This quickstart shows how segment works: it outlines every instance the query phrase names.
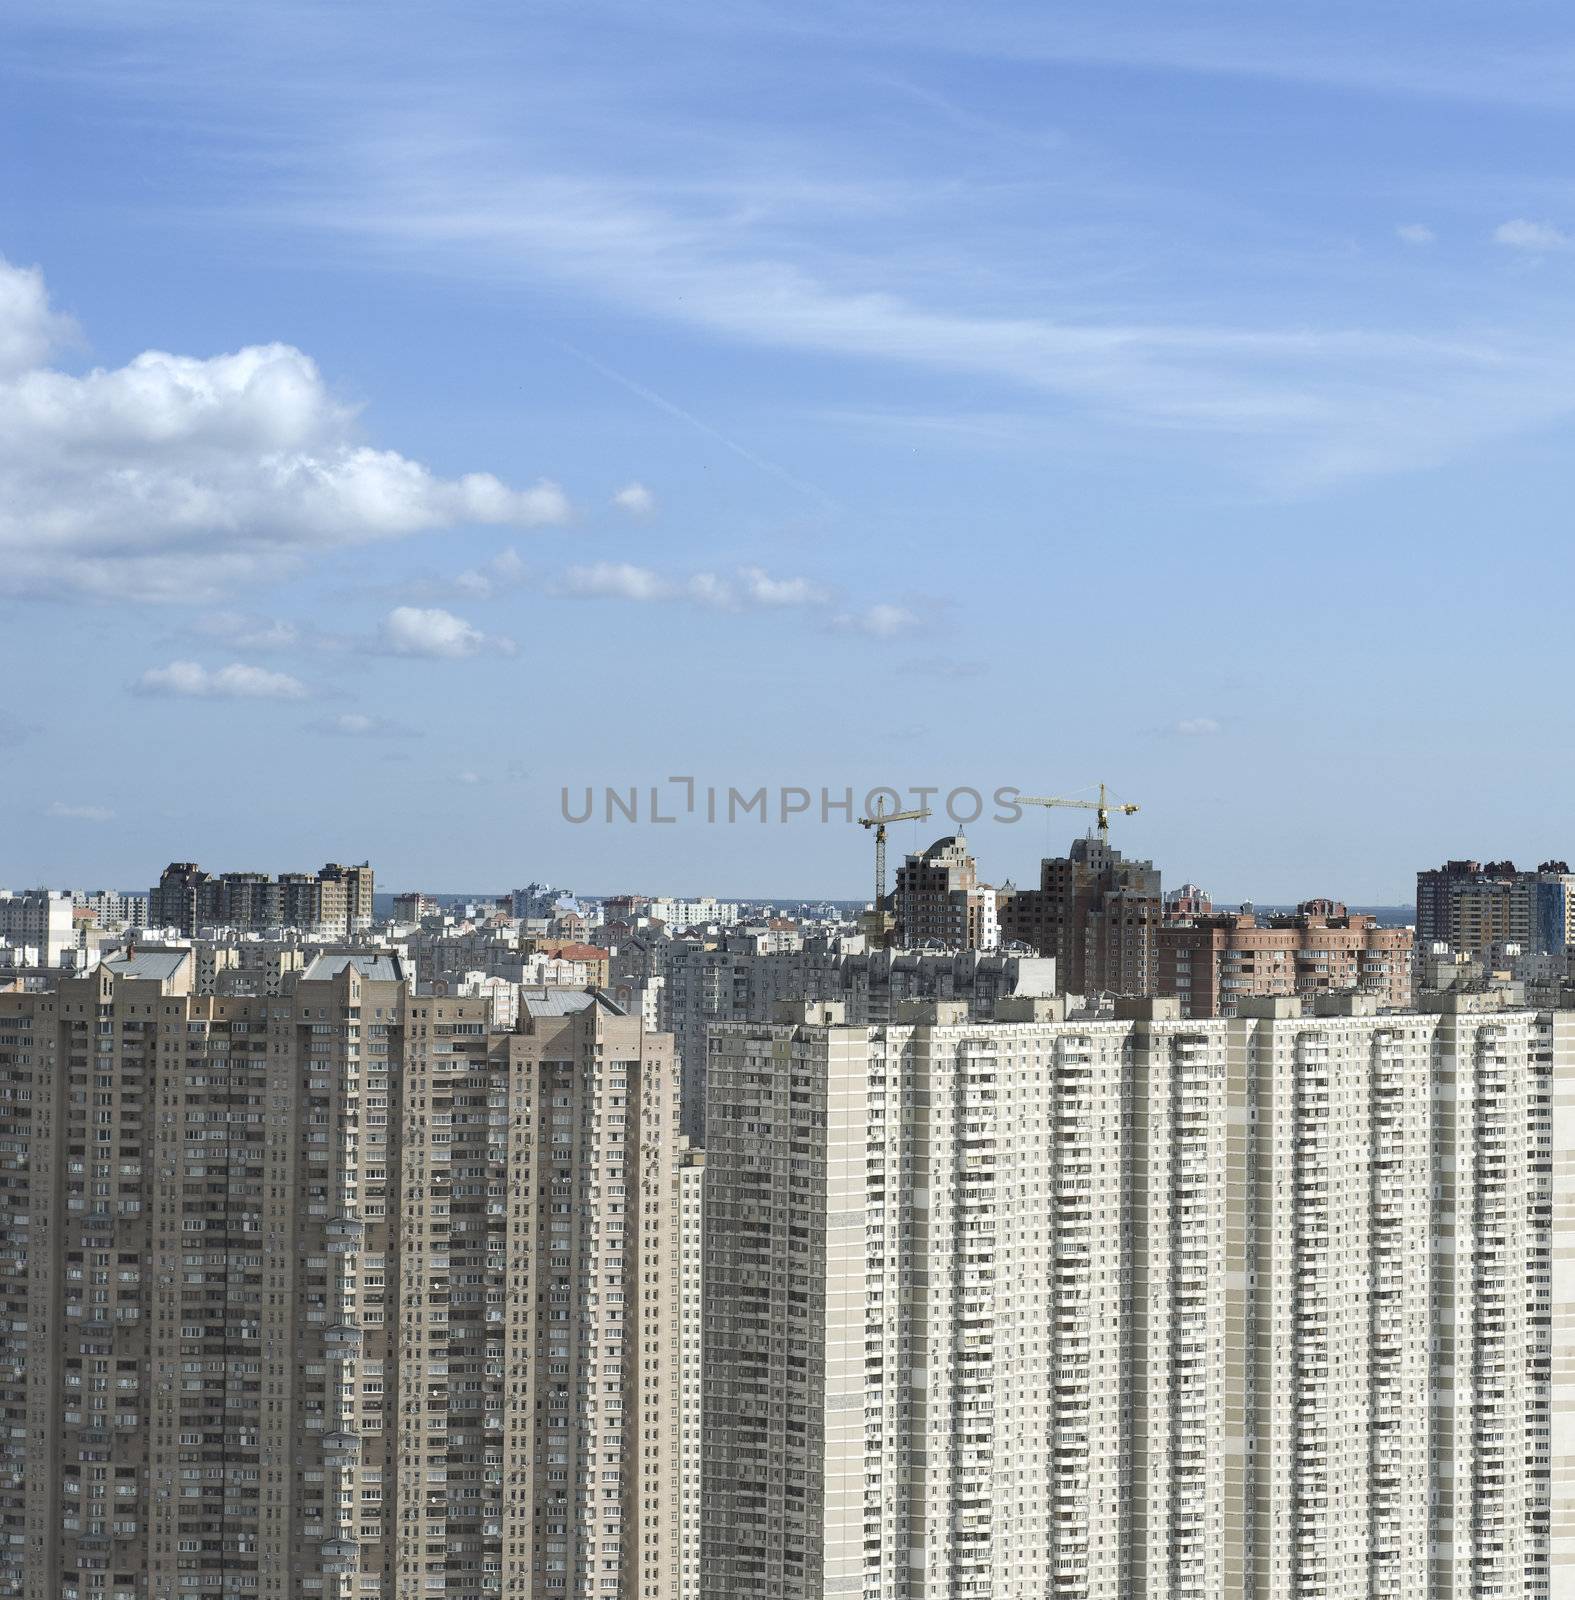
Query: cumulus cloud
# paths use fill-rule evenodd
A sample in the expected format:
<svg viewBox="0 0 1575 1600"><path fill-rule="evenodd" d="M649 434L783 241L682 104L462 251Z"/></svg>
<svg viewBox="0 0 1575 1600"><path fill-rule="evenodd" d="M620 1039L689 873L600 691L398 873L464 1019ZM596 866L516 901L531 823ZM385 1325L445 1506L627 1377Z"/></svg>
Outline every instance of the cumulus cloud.
<svg viewBox="0 0 1575 1600"><path fill-rule="evenodd" d="M628 484L616 492L612 498L612 502L615 507L633 516L648 516L655 508L656 502L654 493L642 483L636 481Z"/></svg>
<svg viewBox="0 0 1575 1600"><path fill-rule="evenodd" d="M292 675L235 662L217 669L209 669L196 662L180 660L144 672L133 687L136 692L146 695L193 698L268 699L303 699L309 694L306 685Z"/></svg>
<svg viewBox="0 0 1575 1600"><path fill-rule="evenodd" d="M1205 717L1180 719L1175 725L1174 731L1179 735L1193 737L1204 737L1218 734L1221 730L1221 725L1216 719Z"/></svg>
<svg viewBox="0 0 1575 1600"><path fill-rule="evenodd" d="M37 268L14 267L0 258L0 378L23 373L44 360L52 350L75 336L75 327L69 318L51 309L42 272Z"/></svg>
<svg viewBox="0 0 1575 1600"><path fill-rule="evenodd" d="M1435 242L1436 235L1433 229L1421 223L1411 223L1397 226L1395 231L1398 238L1404 243L1414 246L1426 246Z"/></svg>
<svg viewBox="0 0 1575 1600"><path fill-rule="evenodd" d="M116 814L113 810L105 807L87 804L70 804L57 800L49 805L45 814L52 818L102 823L113 820Z"/></svg>
<svg viewBox="0 0 1575 1600"><path fill-rule="evenodd" d="M1569 248L1574 241L1570 236L1554 226L1521 218L1503 222L1494 231L1493 240L1502 246L1535 252L1557 251Z"/></svg>
<svg viewBox="0 0 1575 1600"><path fill-rule="evenodd" d="M443 609L400 606L390 611L381 624L375 646L379 652L391 655L432 659L463 659L488 651L512 655L515 649L514 641L498 636L489 636L465 620Z"/></svg>
<svg viewBox="0 0 1575 1600"><path fill-rule="evenodd" d="M394 720L366 713L347 712L319 719L306 725L308 731L344 738L373 738L378 737L401 738L414 737L416 730Z"/></svg>
<svg viewBox="0 0 1575 1600"><path fill-rule="evenodd" d="M444 479L416 460L361 441L352 408L335 399L311 357L291 346L274 342L205 358L147 350L123 366L73 375L44 364L70 331L70 322L50 309L42 275L0 260L0 589L159 600L215 597L248 580L287 570L312 550L409 536L462 523L525 527L564 522L570 509L563 489L548 480L520 490L483 471Z"/></svg>

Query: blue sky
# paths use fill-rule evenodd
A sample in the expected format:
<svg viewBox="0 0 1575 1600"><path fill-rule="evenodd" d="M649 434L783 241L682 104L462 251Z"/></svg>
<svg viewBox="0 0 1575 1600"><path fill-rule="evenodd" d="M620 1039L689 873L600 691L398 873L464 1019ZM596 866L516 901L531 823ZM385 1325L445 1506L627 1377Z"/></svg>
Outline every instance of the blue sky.
<svg viewBox="0 0 1575 1600"><path fill-rule="evenodd" d="M1575 37L1563 7L1507 5L579 4L23 4L7 11L0 86L0 882L143 884L171 857L277 870L370 855L387 886L489 888L545 876L589 892L864 893L869 844L847 824L568 825L559 792L693 775L702 785L1080 790L1100 778L1142 804L1124 843L1223 897L1404 899L1416 868L1450 855L1566 855L1568 510L1575 403L1575 178L1570 163ZM986 877L1023 879L1074 830L1069 812L971 830Z"/></svg>

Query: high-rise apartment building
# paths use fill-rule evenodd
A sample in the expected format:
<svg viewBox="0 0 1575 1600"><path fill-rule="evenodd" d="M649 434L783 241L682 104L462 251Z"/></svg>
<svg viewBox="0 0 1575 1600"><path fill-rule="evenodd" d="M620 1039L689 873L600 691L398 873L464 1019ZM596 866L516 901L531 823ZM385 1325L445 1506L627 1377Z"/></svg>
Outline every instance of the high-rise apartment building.
<svg viewBox="0 0 1575 1600"><path fill-rule="evenodd" d="M799 1008L798 1021L713 1028L708 1109L703 1594L725 1600L856 1595L861 1600L1077 1597L1081 1600L1345 1600L1563 1596L1575 1585L1575 1494L1566 1440L1575 1376L1575 1014L1490 1010L1482 997L1449 998L1433 1012L1381 1012L1371 996L1245 999L1235 1020L1184 1020L1174 999L1128 1001L1114 1018L1067 1018L1062 1001L1006 1000L984 1025L947 1003L908 1008L884 1027L847 1026L833 1003Z"/></svg>
<svg viewBox="0 0 1575 1600"><path fill-rule="evenodd" d="M1376 995L1384 1006L1404 1007L1411 999L1412 934L1408 928L1380 928L1372 915L1350 913L1338 901L1307 901L1293 914L1272 916L1262 924L1251 912L1170 916L1157 933L1157 993L1177 996L1186 1017L1231 1016L1242 998L1254 995L1296 995L1309 999L1325 993L1353 990Z"/></svg>
<svg viewBox="0 0 1575 1600"><path fill-rule="evenodd" d="M998 941L995 889L979 883L975 863L962 833L938 839L924 852L907 856L899 868L892 900L897 944L912 947L935 943L950 949L994 949Z"/></svg>
<svg viewBox="0 0 1575 1600"><path fill-rule="evenodd" d="M1044 858L1038 888L1018 889L1001 898L998 910L1002 939L1023 941L1042 955L1055 957L1062 991L1079 995L1104 991L1135 996L1154 993L1157 970L1156 933L1162 921L1160 874L1150 861L1127 860L1099 836L1075 839L1066 858Z"/></svg>
<svg viewBox="0 0 1575 1600"><path fill-rule="evenodd" d="M275 878L259 872L232 872L214 876L190 863L170 863L149 896L148 919L152 927L178 929L183 935L194 936L204 927L226 927L248 932L290 927L345 934L370 927L374 918L374 871L368 863L348 867L330 862L315 874L287 873Z"/></svg>
<svg viewBox="0 0 1575 1600"><path fill-rule="evenodd" d="M684 947L668 951L663 981L655 996L662 1029L674 1033L680 1061L682 1132L697 1144L703 1144L708 1027L717 1021L768 1021L781 1001L832 1000L843 1003L850 1022L885 1022L898 1002L912 998L963 999L975 1017L989 1018L999 997L1014 994L1050 995L1055 989L1055 963L1046 959L969 950L940 952L885 949L844 953L832 943L819 940L813 948L761 953L750 938L728 938L720 949Z"/></svg>
<svg viewBox="0 0 1575 1600"><path fill-rule="evenodd" d="M147 895L129 894L108 890L73 892L72 899L76 910L90 912L98 928L117 931L130 927L146 927L148 912L148 899Z"/></svg>
<svg viewBox="0 0 1575 1600"><path fill-rule="evenodd" d="M725 926L739 922L740 910L737 902L723 902L710 895L691 898L677 897L660 897L651 899L646 908L646 914L675 931L716 924Z"/></svg>
<svg viewBox="0 0 1575 1600"><path fill-rule="evenodd" d="M1575 943L1575 878L1564 861L1545 861L1534 871L1517 870L1511 860L1483 864L1468 860L1454 860L1417 874L1416 923L1417 949L1427 951L1437 942L1464 953L1486 957L1495 943L1515 943L1528 953L1560 952Z"/></svg>
<svg viewBox="0 0 1575 1600"><path fill-rule="evenodd" d="M492 1029L487 1000L417 995L395 957L371 953L319 956L285 996L229 998L191 994L189 951L147 951L113 959L46 994L0 993L1 1397L9 1432L0 1445L0 1591L30 1600L489 1600L655 1600L679 1593L677 1134L671 1043L591 993L528 992L514 1031Z"/></svg>
<svg viewBox="0 0 1575 1600"><path fill-rule="evenodd" d="M60 967L75 948L74 902L71 893L41 888L17 892L0 889L0 944L38 949L40 965L50 967Z"/></svg>

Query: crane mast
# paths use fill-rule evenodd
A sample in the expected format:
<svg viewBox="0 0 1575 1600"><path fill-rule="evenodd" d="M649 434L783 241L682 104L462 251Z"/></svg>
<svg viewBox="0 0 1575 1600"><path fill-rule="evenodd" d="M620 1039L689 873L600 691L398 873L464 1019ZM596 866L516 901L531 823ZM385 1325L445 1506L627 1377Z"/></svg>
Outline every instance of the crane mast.
<svg viewBox="0 0 1575 1600"><path fill-rule="evenodd" d="M889 823L904 821L917 821L927 819L931 814L928 809L912 809L889 812L875 811L872 815L858 818L859 826L874 830L875 854L875 891L871 911L871 929L879 937L889 932L889 921L882 909L884 894L886 855L886 828Z"/></svg>

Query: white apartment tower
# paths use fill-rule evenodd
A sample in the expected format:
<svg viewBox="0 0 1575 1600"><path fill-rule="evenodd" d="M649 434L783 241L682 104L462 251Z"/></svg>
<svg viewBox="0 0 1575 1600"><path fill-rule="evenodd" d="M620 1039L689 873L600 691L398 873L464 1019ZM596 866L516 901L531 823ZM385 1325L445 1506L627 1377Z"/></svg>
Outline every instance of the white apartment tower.
<svg viewBox="0 0 1575 1600"><path fill-rule="evenodd" d="M1575 1190L1569 1172L1575 1116L1575 1014L1483 1010L1461 998L1432 1013L1385 1013L1354 995L1304 1013L1297 999L1245 1001L1239 1019L1183 1022L1173 1000L1136 1001L1114 1018L1066 1019L1063 1001L1004 998L993 1022L971 1021L959 1002L902 1005L888 1025L848 1027L835 1003L798 1006L795 1022L717 1024L708 1061L703 1595L729 1600L856 1595L861 1600L1148 1600L1559 1597L1575 1586Z"/></svg>

